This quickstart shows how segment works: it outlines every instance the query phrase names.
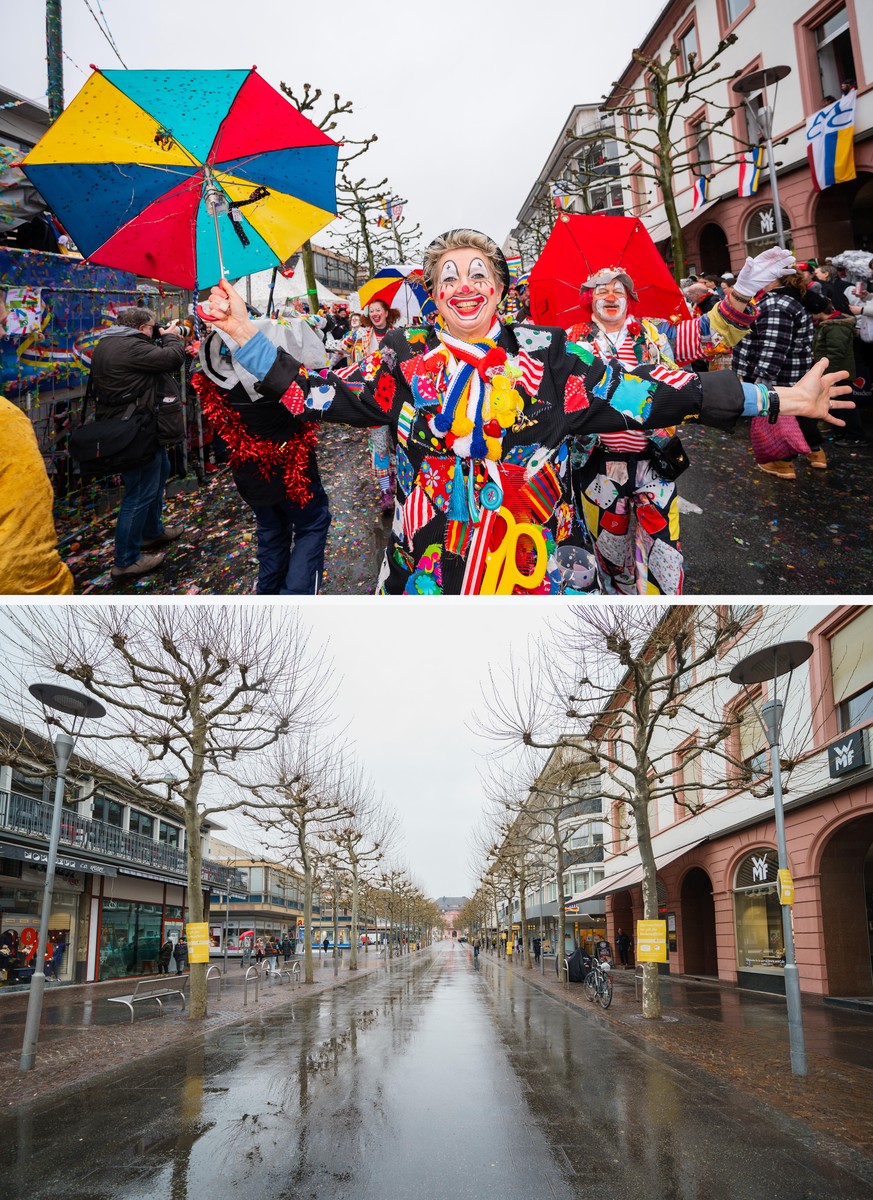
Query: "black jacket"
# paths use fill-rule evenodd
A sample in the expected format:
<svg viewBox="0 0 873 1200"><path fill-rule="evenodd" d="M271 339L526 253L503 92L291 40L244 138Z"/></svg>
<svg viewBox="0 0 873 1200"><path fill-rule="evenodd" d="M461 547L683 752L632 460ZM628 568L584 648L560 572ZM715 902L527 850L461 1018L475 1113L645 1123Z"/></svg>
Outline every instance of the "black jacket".
<svg viewBox="0 0 873 1200"><path fill-rule="evenodd" d="M532 529L531 506L542 509L540 479L548 491L545 514L533 530L539 546L547 550L557 537L554 492L556 469L526 470L538 448L541 459L554 458L559 474L564 457L559 450L569 436L675 425L691 415L709 424L730 426L744 409L740 381L729 372L716 372L702 379L683 373L675 387L663 382L650 366L641 366L623 391L635 393L630 405L620 403L615 393L622 387L623 369L595 359L589 364L568 350L565 331L536 326L502 326L497 344L510 356L523 356L532 393L521 378L515 386L523 402L524 417L504 433L499 471L502 488L527 529ZM456 461L461 461L465 484L477 498L488 479L480 460L460 459L430 433L429 421L439 403L434 384L425 385L429 354L384 353L394 345L383 343L381 368L370 378L360 369L356 377L299 375L300 364L283 350L257 389L267 402L276 403L295 380L308 397L320 390L320 404L305 408L304 417L359 426L388 426L397 447L396 519L379 586L387 593L419 592L459 594L465 590L466 546L445 550L449 501ZM523 541L521 553L532 559ZM522 573L531 575L526 560Z"/></svg>
<svg viewBox="0 0 873 1200"><path fill-rule="evenodd" d="M97 401L97 419L114 414L119 406L124 407L133 398L141 395L157 381L164 395L180 395L178 373L185 359L184 341L180 338L168 335L154 341L139 331L123 326L111 326L100 338L93 352L91 367L91 386Z"/></svg>

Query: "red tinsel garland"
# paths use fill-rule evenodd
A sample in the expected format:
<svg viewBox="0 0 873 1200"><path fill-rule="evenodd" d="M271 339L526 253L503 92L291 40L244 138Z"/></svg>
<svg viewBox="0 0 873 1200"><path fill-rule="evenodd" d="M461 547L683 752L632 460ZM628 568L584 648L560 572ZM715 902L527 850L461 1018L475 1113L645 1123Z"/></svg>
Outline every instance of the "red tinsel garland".
<svg viewBox="0 0 873 1200"><path fill-rule="evenodd" d="M287 496L293 504L302 507L311 500L313 493L308 471L310 456L314 452L318 435L317 428L311 424L303 424L299 432L280 445L254 436L246 429L240 416L229 404L223 391L205 375L199 372L192 375L192 384L200 399L203 413L229 448L231 467L253 462L264 479L277 470L282 474Z"/></svg>

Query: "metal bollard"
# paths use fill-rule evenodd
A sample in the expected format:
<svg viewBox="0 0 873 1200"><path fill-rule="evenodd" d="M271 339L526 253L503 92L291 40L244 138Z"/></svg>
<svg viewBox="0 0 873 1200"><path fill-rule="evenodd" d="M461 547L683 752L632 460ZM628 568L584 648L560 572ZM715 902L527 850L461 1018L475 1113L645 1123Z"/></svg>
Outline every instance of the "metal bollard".
<svg viewBox="0 0 873 1200"><path fill-rule="evenodd" d="M206 986L208 991L208 988L210 978L217 978L218 984L218 989L217 998L220 1002L221 997L222 979L222 970L216 965L209 965L206 975Z"/></svg>
<svg viewBox="0 0 873 1200"><path fill-rule="evenodd" d="M255 1003L258 1003L259 992L260 974L256 965L252 965L247 970L244 979L244 1006L247 1006L247 995L249 978L253 975L255 983Z"/></svg>

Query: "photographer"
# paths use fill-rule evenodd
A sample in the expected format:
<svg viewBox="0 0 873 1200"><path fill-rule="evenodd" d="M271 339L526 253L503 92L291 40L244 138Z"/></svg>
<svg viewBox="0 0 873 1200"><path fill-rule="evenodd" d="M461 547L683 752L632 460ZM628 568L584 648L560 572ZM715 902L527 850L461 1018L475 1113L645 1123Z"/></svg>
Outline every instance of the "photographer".
<svg viewBox="0 0 873 1200"><path fill-rule="evenodd" d="M116 323L101 334L92 358L90 387L97 399L97 420L120 415L134 400L146 404L150 398L179 398L178 373L185 356L182 330L176 321L156 331L156 316L148 308L135 307L119 310ZM166 555L160 549L182 535L182 527L164 527L162 520L163 495L170 468L167 451L159 442L156 416L136 445L130 466L120 472L125 487L116 525L115 564L111 572L113 580L137 578L159 568Z"/></svg>

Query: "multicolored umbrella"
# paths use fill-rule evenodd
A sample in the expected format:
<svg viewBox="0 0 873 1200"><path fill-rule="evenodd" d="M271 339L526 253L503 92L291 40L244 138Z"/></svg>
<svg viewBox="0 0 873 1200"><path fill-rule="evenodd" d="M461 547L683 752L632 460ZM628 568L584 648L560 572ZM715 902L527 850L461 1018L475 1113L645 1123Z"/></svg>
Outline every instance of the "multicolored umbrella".
<svg viewBox="0 0 873 1200"><path fill-rule="evenodd" d="M425 286L422 267L414 264L398 264L388 266L379 271L375 277L357 289L362 310L374 300L380 300L389 306L400 311L402 320L407 322L436 310Z"/></svg>
<svg viewBox="0 0 873 1200"><path fill-rule="evenodd" d="M336 216L337 145L252 69L195 71L95 70L73 101L25 159L22 167L88 260L188 288L213 284L224 274L232 279L281 263Z"/></svg>
<svg viewBox="0 0 873 1200"><path fill-rule="evenodd" d="M668 319L688 316L688 309L683 295L646 229L638 218L596 215L560 214L539 258L530 273L529 292L532 316L538 323L567 327L583 318L579 306L579 291L581 284L598 270L611 267L621 268L632 277L640 303L640 316Z"/></svg>

